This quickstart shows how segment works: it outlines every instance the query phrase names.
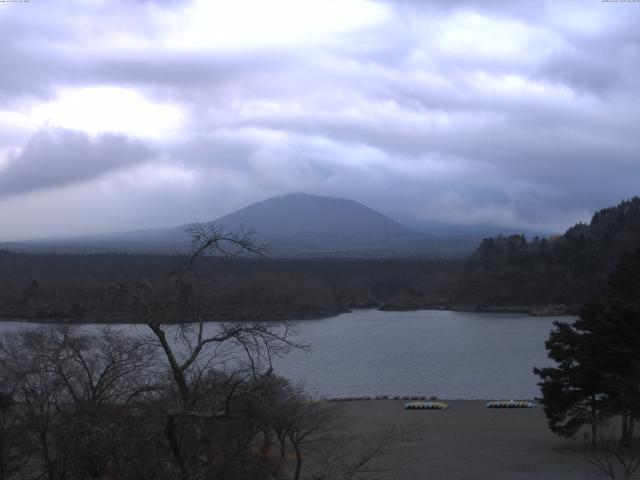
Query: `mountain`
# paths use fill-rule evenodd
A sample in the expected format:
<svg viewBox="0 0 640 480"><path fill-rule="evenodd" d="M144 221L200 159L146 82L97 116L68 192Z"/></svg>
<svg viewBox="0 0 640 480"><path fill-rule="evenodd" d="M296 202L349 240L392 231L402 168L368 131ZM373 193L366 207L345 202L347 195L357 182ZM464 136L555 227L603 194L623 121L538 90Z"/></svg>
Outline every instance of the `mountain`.
<svg viewBox="0 0 640 480"><path fill-rule="evenodd" d="M216 224L224 226L227 231L232 232L242 229L254 232L257 242L268 244L271 257L402 257L414 256L443 257L460 257L470 254L477 244L466 239L450 236L431 235L411 229L353 200L299 193L293 193L264 200L214 220ZM104 252L169 253L185 252L191 242L187 232L190 223L174 228L118 233L62 240L52 240L15 244L5 244L4 248L28 252L83 253Z"/></svg>
<svg viewBox="0 0 640 480"><path fill-rule="evenodd" d="M589 224L578 224L570 228L562 235L545 239L535 238L529 241L522 235L501 236L485 239L467 261L458 291L458 300L462 303L481 306L502 305L542 305L555 304L578 305L597 298L607 291L607 278L623 254L640 250L640 197L634 197L615 206L603 209L594 214Z"/></svg>
<svg viewBox="0 0 640 480"><path fill-rule="evenodd" d="M237 231L241 229L254 232L257 240L269 244L271 256L354 256L389 255L395 252L403 256L415 251L426 237L359 203L348 199L294 193L264 200L217 219L213 222L223 226L227 231ZM170 237L177 240L184 237L188 225L184 225L169 232Z"/></svg>
<svg viewBox="0 0 640 480"><path fill-rule="evenodd" d="M366 236L391 238L400 236L415 235L414 231L359 203L348 199L296 193L267 199L249 206L228 215L218 218L215 222L234 230L242 226L250 226L260 235L266 238L277 238L289 236L312 236L316 235L339 236Z"/></svg>

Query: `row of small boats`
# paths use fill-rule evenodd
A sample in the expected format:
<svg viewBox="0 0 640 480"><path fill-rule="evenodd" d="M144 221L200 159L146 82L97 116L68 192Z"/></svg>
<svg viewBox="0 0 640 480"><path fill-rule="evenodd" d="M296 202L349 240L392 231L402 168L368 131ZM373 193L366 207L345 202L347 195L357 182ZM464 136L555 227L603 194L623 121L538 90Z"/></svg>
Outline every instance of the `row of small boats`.
<svg viewBox="0 0 640 480"><path fill-rule="evenodd" d="M443 402L437 401L413 401L405 404L404 408L410 410L422 410L426 409L433 410L441 410L449 408L449 405ZM489 408L531 408L535 405L530 401L512 400L499 400L497 401L493 401L487 402L486 407Z"/></svg>

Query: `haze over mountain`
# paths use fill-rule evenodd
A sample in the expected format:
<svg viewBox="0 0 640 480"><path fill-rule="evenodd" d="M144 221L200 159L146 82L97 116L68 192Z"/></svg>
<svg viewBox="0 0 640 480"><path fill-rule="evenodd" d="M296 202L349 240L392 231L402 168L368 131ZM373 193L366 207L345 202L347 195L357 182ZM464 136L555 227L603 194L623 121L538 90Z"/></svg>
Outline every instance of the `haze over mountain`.
<svg viewBox="0 0 640 480"><path fill-rule="evenodd" d="M258 241L270 245L270 255L279 257L324 256L330 257L413 256L459 257L470 253L477 245L479 239L448 235L433 235L411 229L386 216L350 199L311 195L302 193L293 193L272 198L256 203L214 220L228 231L237 231L241 229L254 232ZM123 252L174 253L187 250L190 238L187 232L190 223L172 228L121 232L75 238L5 244L5 248L34 252L80 253L114 251Z"/></svg>
<svg viewBox="0 0 640 480"><path fill-rule="evenodd" d="M249 226L257 231L257 233L265 238L308 235L375 236L391 237L416 235L416 232L377 212L361 204L350 199L311 195L302 193L295 193L267 199L220 218L215 221L231 229L236 229L242 226Z"/></svg>
<svg viewBox="0 0 640 480"><path fill-rule="evenodd" d="M415 253L420 246L420 242L426 237L359 203L349 199L318 196L301 193L294 193L268 199L254 204L215 220L217 224L224 226L227 231L237 231L241 229L253 231L259 241L269 243L271 255L280 256L316 256L320 255L337 256L370 255L374 254L387 255L397 252L401 255ZM176 240L183 239L188 225L184 225L169 232L168 237Z"/></svg>

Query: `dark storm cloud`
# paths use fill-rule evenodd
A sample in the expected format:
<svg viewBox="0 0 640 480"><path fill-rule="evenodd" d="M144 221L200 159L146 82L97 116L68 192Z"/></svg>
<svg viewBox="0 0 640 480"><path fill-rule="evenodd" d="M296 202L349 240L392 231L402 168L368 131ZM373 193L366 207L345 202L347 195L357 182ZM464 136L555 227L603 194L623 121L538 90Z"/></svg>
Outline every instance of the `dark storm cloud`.
<svg viewBox="0 0 640 480"><path fill-rule="evenodd" d="M94 139L82 132L56 129L40 132L33 136L19 154L9 157L7 165L0 172L0 197L8 196L48 188L59 187L93 179L112 171L132 166L148 160L154 155L153 151L140 142L132 141L121 135L106 134Z"/></svg>

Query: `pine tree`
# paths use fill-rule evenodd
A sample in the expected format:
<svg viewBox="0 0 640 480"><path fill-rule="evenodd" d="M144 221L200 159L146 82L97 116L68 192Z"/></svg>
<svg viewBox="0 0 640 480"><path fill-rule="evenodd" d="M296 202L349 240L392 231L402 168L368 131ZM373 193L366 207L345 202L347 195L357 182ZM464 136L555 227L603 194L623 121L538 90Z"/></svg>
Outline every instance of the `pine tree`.
<svg viewBox="0 0 640 480"><path fill-rule="evenodd" d="M572 323L554 322L555 327L546 343L549 357L558 363L557 367L534 369L534 373L541 377L540 385L542 394L541 400L550 429L559 436L572 437L585 425L590 425L592 444L596 442L598 426L606 409L607 395L606 372L602 370L599 360L601 346L592 331L602 312L602 306L594 304L583 308L579 319Z"/></svg>
<svg viewBox="0 0 640 480"><path fill-rule="evenodd" d="M591 424L592 444L596 442L598 423L619 414L622 420L622 440L626 445L632 441L635 418L640 418L640 248L634 253L623 254L609 279L609 292L601 301L584 306L581 310L579 319L571 323L556 322L555 327L546 343L549 357L557 363L556 367L533 369L541 379L542 402L551 430L561 436L572 436L586 424Z"/></svg>

